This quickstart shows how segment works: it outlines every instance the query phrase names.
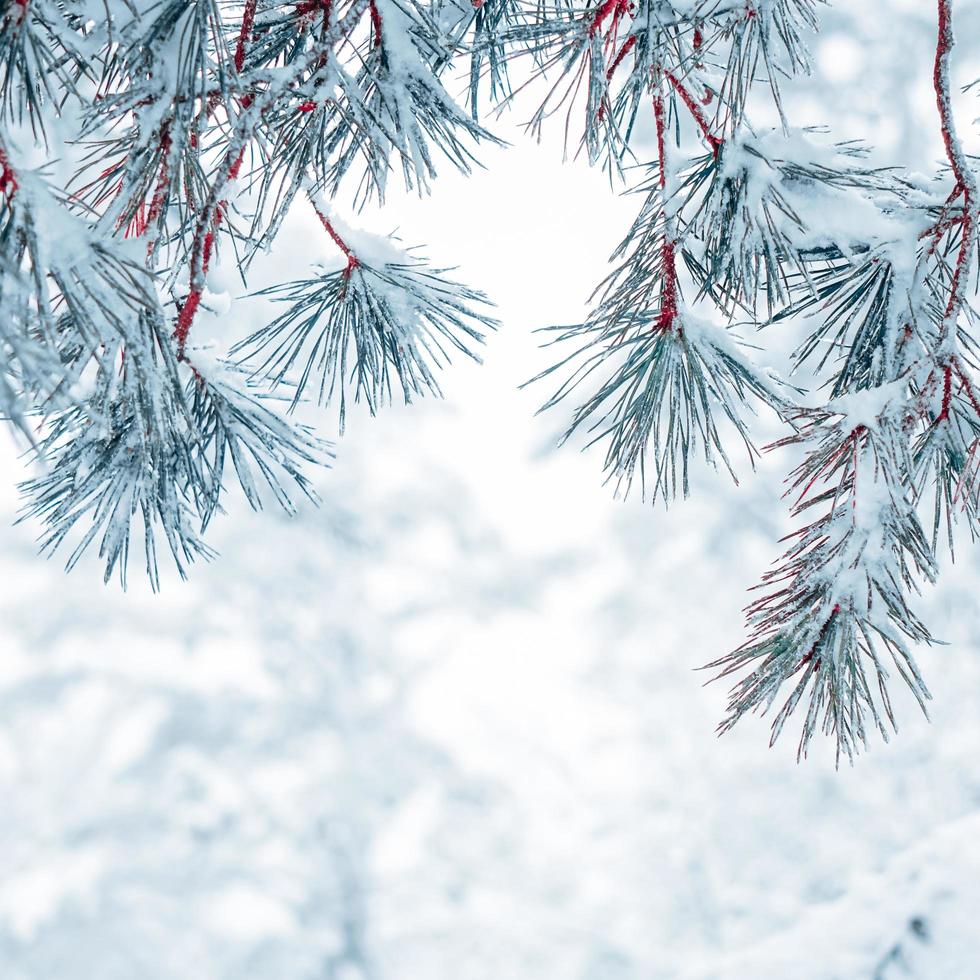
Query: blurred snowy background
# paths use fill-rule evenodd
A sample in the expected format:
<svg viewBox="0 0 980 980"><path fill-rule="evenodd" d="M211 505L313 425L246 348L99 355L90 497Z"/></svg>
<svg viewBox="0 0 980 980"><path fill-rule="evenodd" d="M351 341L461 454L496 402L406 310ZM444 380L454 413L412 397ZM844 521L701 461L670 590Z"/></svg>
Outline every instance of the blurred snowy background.
<svg viewBox="0 0 980 980"><path fill-rule="evenodd" d="M65 577L59 564L37 558L31 526L12 526L21 464L5 442L0 497L0 972L2 980L648 980L660 978L938 978L980 977L980 555L965 545L923 605L927 621L950 645L923 652L922 664L935 699L931 725L902 700L899 736L838 773L825 746L797 767L792 738L768 751L768 723L754 719L720 742L713 733L726 693L694 669L741 642L744 593L776 555L785 510L777 497L786 459L770 459L738 489L709 472L672 512L611 498L595 455L552 450L561 419L533 417L545 391L516 387L548 362L531 329L576 319L639 202L615 195L600 173L562 162L559 146L531 144L519 131L520 111L495 127L514 146L481 154L487 168L466 181L447 173L430 200L397 199L359 222L382 233L394 227L497 299L502 326L481 367L459 364L447 377L445 401L353 418L321 487L324 503L292 520L238 509L214 537L221 558L153 597L137 579L124 596L90 564ZM873 141L881 158L932 173L941 154L930 79L935 9L926 0L836 4L815 47L816 77L789 88L792 119ZM276 253L279 278L330 252L323 235L299 214ZM980 3L958 0L958 82L980 75ZM263 315L256 300L237 300L231 314L237 336ZM969 94L959 109L964 126L977 112Z"/></svg>

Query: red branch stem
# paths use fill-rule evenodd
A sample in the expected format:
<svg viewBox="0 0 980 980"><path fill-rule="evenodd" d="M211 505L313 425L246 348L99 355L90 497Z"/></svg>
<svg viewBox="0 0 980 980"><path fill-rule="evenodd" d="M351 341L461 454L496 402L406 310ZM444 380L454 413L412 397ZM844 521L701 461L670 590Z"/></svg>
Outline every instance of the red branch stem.
<svg viewBox="0 0 980 980"><path fill-rule="evenodd" d="M146 217L141 230L141 234L155 222L160 215L170 184L170 157L172 149L172 142L168 123L164 123L161 133L160 140L161 160L157 182ZM152 242L148 247L148 251L152 251Z"/></svg>
<svg viewBox="0 0 980 980"><path fill-rule="evenodd" d="M660 308L656 326L657 331L673 331L678 315L678 290L676 264L676 244L671 232L671 225L668 223L661 251L662 274ZM663 99L659 84L653 95L653 104L656 127L659 161L659 188L664 189L666 185L666 173L667 163L666 152L665 115Z"/></svg>
<svg viewBox="0 0 980 980"><path fill-rule="evenodd" d="M206 226L202 218L193 248L191 259L192 276L189 292L178 314L174 335L177 346L177 357L179 361L186 361L186 346L192 324L202 298L204 280L208 271L214 243L215 231L221 220L221 209L215 213L214 227L202 232ZM195 269L199 269L199 275L193 274Z"/></svg>
<svg viewBox="0 0 980 980"><path fill-rule="evenodd" d="M678 292L676 262L676 243L668 236L661 247L661 255L663 267L662 276L660 308L657 324L657 331L673 331L678 314Z"/></svg>
<svg viewBox="0 0 980 980"><path fill-rule="evenodd" d="M611 14L619 15L628 8L627 0L604 0L596 11L589 26L589 36L592 37L600 31L603 21Z"/></svg>
<svg viewBox="0 0 980 980"><path fill-rule="evenodd" d="M315 211L323 226L334 242L341 250L347 258L347 267L345 271L345 276L349 276L360 263L359 259L350 247L339 234L333 226L328 217L315 202L311 201Z"/></svg>
<svg viewBox="0 0 980 980"><path fill-rule="evenodd" d="M943 370L943 387L941 409L939 414L936 419L936 423L948 420L952 395L952 367L948 363Z"/></svg>
<svg viewBox="0 0 980 980"><path fill-rule="evenodd" d="M189 291L178 312L174 333L178 359L186 362L186 344L202 297L216 234L226 208L225 192L228 184L237 178L251 134L266 107L274 96L274 91L256 92L242 97L242 112L235 121L234 133L228 145L224 165L219 168L200 216L191 251L190 264ZM357 0L338 22L325 31L320 41L321 45L332 44L346 37L360 19L366 8L370 8L376 41L380 43L381 19L374 0ZM316 67L318 56L310 62L303 62L292 71L297 78L301 71ZM348 269L356 268L357 260L347 248Z"/></svg>
<svg viewBox="0 0 980 980"><path fill-rule="evenodd" d="M697 124L704 138L711 148L714 156L717 156L724 142L725 141L713 133L701 107L691 95L680 81L672 72L668 71L666 76L680 96L682 100Z"/></svg>
<svg viewBox="0 0 980 980"><path fill-rule="evenodd" d="M653 102L654 114L655 118L659 168L659 188L664 189L666 185L665 133L665 116L663 99L659 92L654 95Z"/></svg>
<svg viewBox="0 0 980 980"><path fill-rule="evenodd" d="M624 59L636 44L636 35L634 34L628 37L613 60L606 72L607 81L610 80Z"/></svg>
<svg viewBox="0 0 980 980"><path fill-rule="evenodd" d="M956 182L963 195L961 243L952 279L948 301L945 309L942 340L949 348L955 348L955 321L965 301L966 278L977 235L975 208L977 197L977 185L976 178L957 135L952 109L949 59L955 41L952 23L952 0L938 0L938 34L933 79L944 145Z"/></svg>
<svg viewBox="0 0 980 980"><path fill-rule="evenodd" d="M15 173L10 165L8 156L4 147L0 145L0 189L6 196L8 200L13 197L18 188L18 184Z"/></svg>
<svg viewBox="0 0 980 980"><path fill-rule="evenodd" d="M258 0L246 0L242 21L234 57L234 62L237 73L241 73L244 64L246 43L252 32Z"/></svg>

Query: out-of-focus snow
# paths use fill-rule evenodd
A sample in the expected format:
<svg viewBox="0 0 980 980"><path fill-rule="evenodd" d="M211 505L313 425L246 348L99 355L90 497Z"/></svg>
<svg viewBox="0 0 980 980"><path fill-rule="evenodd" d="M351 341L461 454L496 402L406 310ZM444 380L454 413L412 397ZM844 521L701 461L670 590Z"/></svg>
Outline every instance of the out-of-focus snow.
<svg viewBox="0 0 980 980"><path fill-rule="evenodd" d="M507 120L497 129L517 145L481 154L487 168L466 181L447 172L427 201L400 199L357 220L372 232L399 231L498 301L502 325L481 367L461 362L447 374L446 401L350 418L335 469L320 481L325 504L291 519L239 510L221 522L218 561L151 597L133 570L130 594L104 588L93 563L69 575L35 555L31 527L13 527L15 448L6 447L0 510L0 976L5 980L267 980L634 980L675 977L952 980L977 975L980 933L973 925L980 857L980 623L976 601L980 560L967 544L922 603L923 616L950 645L923 652L922 665L935 699L931 726L907 699L897 704L901 733L838 774L823 746L797 767L791 739L769 752L766 723L750 721L719 742L713 734L725 693L694 669L740 641L745 591L776 556L785 510L777 495L788 460L768 457L740 489L707 472L671 512L610 498L595 455L552 449L561 419L532 416L545 391L516 387L549 362L530 330L575 319L639 202L613 196L600 173L560 162L560 149L530 145ZM880 142L883 157L930 171L941 153L928 88L934 13L928 4L899 0L838 11L815 50L825 81L793 90L794 124L830 122L838 133ZM314 215L296 214L266 275L282 279L332 255ZM264 316L261 301L236 298L227 316L201 319L201 332L242 336ZM240 297L240 285L217 270L210 289Z"/></svg>
<svg viewBox="0 0 980 980"><path fill-rule="evenodd" d="M980 831L980 815L974 814L949 823L897 857L881 872L857 875L848 893L837 901L819 904L785 932L778 932L752 948L719 959L685 973L686 980L735 977L778 977L782 980L824 980L829 977L869 977L891 980L902 977L966 978L975 974L977 942L976 910L980 905L980 849L975 845Z"/></svg>

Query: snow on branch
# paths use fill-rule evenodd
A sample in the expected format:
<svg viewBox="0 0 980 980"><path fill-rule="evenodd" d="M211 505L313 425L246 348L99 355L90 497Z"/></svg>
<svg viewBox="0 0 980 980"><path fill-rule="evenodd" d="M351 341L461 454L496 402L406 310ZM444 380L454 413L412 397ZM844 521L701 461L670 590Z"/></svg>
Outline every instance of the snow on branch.
<svg viewBox="0 0 980 980"><path fill-rule="evenodd" d="M216 266L233 256L243 280L257 252L271 247L299 194L350 195L351 204L384 192L391 169L400 169L408 186L426 191L442 160L468 171L476 141L492 138L446 90L442 78L466 48L465 30L447 47L442 10L409 0L243 0L170 0L112 5L25 0L6 6L0 34L0 287L1 411L31 444L39 472L24 483L25 515L41 522L44 551L67 550L70 568L91 548L125 585L130 547L141 547L153 588L160 586L159 557L167 551L182 576L193 559L212 554L202 538L234 481L253 508L270 499L291 512L299 498L317 499L309 469L328 463L332 450L310 428L283 416L304 400L311 370L318 375L321 403L336 392L343 426L347 384L375 410L397 389L406 397L439 391L435 375L454 349L471 355L492 322L482 293L456 283L415 255L352 233L353 253L325 217L326 232L346 255L343 269L271 290L291 297L292 309L234 349L279 344L295 320L301 319L316 349L297 378L289 371L308 338L300 335L286 358L239 367L198 337L201 316L216 312L209 282ZM74 172L64 187L53 184L46 162L59 155ZM35 149L35 135L55 132L61 145Z"/></svg>
<svg viewBox="0 0 980 980"><path fill-rule="evenodd" d="M793 514L807 522L789 538L789 547L781 563L763 577L763 596L748 607L752 636L741 648L710 665L724 677L747 668L751 671L731 689L729 714L720 727L725 732L748 711L769 711L785 683L791 692L774 717L771 740L777 739L789 717L805 702L799 752L803 756L815 732L821 729L835 739L838 755L850 758L867 743L869 727L886 736L895 723L886 683L893 668L924 708L929 695L909 650L908 642L929 642L932 637L908 605L919 580L935 581L936 561L902 481L911 466L900 414L884 399L901 394L897 386L858 391L796 420L800 431L785 441L813 447L793 474L787 494L794 499Z"/></svg>
<svg viewBox="0 0 980 980"><path fill-rule="evenodd" d="M453 349L478 360L472 345L484 342L484 329L493 329L497 323L484 312L489 302L483 294L446 279L447 270L430 268L422 258L396 247L394 241L340 227L337 218L328 217L325 205L313 196L314 207L326 231L343 255L341 268L325 270L315 278L276 286L259 293L290 306L280 316L239 343L233 350L252 371L252 375L274 385L291 384L294 408L311 388L320 406L338 400L341 432L346 418L348 384L353 383L355 401L364 398L372 414L392 399L393 390L399 390L407 404L414 395L439 392L435 371L449 362Z"/></svg>
<svg viewBox="0 0 980 980"><path fill-rule="evenodd" d="M644 201L583 324L552 328L552 343L571 348L538 377L565 376L544 407L554 410L576 397L564 438L581 430L605 447L605 470L623 490L634 481L664 500L688 491L694 455L733 471L726 448L731 435L752 449L752 402L769 407L793 432L770 448L804 451L790 482L800 528L748 611L750 640L710 665L735 680L723 732L749 712L776 710L773 739L799 706L804 714L800 755L820 729L833 738L839 757L853 758L875 729L886 735L894 726L888 679L899 676L923 706L928 696L912 650L932 637L911 608L917 587L935 579L941 531L952 547L955 523L964 517L975 533L980 506L980 395L969 293L977 254L977 185L972 163L956 134L948 69L954 42L951 0L937 0L936 100L950 170L930 181L899 168L874 165L866 145L834 142L829 132L793 129L779 98L779 79L808 71L807 36L819 24L817 2L619 4L610 0L586 11L564 8L522 34L551 86L531 120L537 132L562 107L566 137L617 172L633 151L631 135L640 112L650 113L656 125L656 155L636 188ZM791 377L780 378L766 366L767 356L737 339L754 333L760 348L770 330L792 331ZM770 94L783 124L772 131L752 126L746 111L754 87Z"/></svg>
<svg viewBox="0 0 980 980"><path fill-rule="evenodd" d="M201 536L220 509L232 475L251 506L315 496L310 467L329 461L330 448L288 415L307 401L335 407L343 428L352 398L374 412L392 400L439 392L437 373L456 352L473 357L494 323L485 296L395 243L348 229L339 216L386 195L393 177L422 194L445 165L467 174L492 136L486 110L521 109L534 136L557 123L565 148L621 177L640 171L638 213L580 323L546 329L556 361L537 376L558 382L544 407L565 414L564 432L603 445L605 472L624 493L633 485L665 502L689 491L699 458L734 473L732 441L754 461L754 412L765 409L792 434L775 444L805 455L791 476L800 528L749 614L750 641L715 665L736 681L724 727L783 698L773 734L805 703L802 750L820 727L847 758L893 722L886 679L897 674L926 701L912 646L931 637L912 609L916 586L934 578L941 537L952 544L957 521L980 533L980 407L974 309L980 190L956 126L950 80L955 44L952 0L938 0L933 84L948 167L931 179L874 163L870 148L792 125L780 96L782 82L809 71L808 42L820 19L822 0L136 0L129 2L18 0L0 14L0 411L33 446L39 471L25 486L27 512L40 519L47 551L71 540L69 565L97 541L108 574L124 574L131 541L142 538L150 580L158 584L157 554L168 550L180 570L209 551ZM278 317L216 352L200 336L220 267L234 266L247 291L251 262L274 247L289 214L312 200L338 264L260 292L282 306ZM768 100L779 128L754 126L748 114L757 100ZM781 375L769 348L793 348ZM656 133L647 147L635 138L645 120Z"/></svg>

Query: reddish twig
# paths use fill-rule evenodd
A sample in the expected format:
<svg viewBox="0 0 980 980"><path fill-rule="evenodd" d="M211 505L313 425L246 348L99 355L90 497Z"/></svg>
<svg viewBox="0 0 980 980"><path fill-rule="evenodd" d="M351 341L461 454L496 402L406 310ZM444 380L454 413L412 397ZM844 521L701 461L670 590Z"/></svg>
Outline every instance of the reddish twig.
<svg viewBox="0 0 980 980"><path fill-rule="evenodd" d="M659 188L664 189L666 185L665 135L665 116L663 99L659 92L654 95L653 102L654 114L655 118L659 168Z"/></svg>
<svg viewBox="0 0 980 980"><path fill-rule="evenodd" d="M944 368L943 373L943 389L941 407L940 413L935 420L936 424L948 420L952 395L952 368L951 364L947 364Z"/></svg>
<svg viewBox="0 0 980 980"><path fill-rule="evenodd" d="M661 256L663 267L661 290L660 310L657 322L657 331L672 331L675 327L675 322L678 316L678 292L676 262L676 243L668 237L661 247Z"/></svg>
<svg viewBox="0 0 980 980"><path fill-rule="evenodd" d="M218 203L212 224L202 217L192 247L190 289L178 312L174 335L178 361L186 362L186 346L190 331L202 297L204 282L210 263L216 231L227 203L223 200ZM245 46L252 32L258 0L246 0L234 57L235 70L241 73L245 58ZM244 143L228 169L228 181L237 179L244 158L245 148ZM252 100L250 93L242 97L242 108L248 110ZM161 181L168 180L165 157L161 169ZM165 131L163 139L166 143L165 154L170 144L169 131Z"/></svg>
<svg viewBox="0 0 980 980"><path fill-rule="evenodd" d="M973 212L977 197L977 181L956 132L951 102L950 72L949 59L955 40L952 27L952 0L938 0L938 33L933 80L944 145L958 187L962 189L963 201L961 243L951 283L949 296L944 313L941 344L955 349L955 324L959 311L964 304L967 274L977 236L976 217Z"/></svg>
<svg viewBox="0 0 980 980"><path fill-rule="evenodd" d="M246 0L242 21L234 57L234 61L236 72L241 73L244 64L246 43L252 32L256 12L257 0Z"/></svg>
<svg viewBox="0 0 980 980"><path fill-rule="evenodd" d="M612 77L622 62L636 44L636 36L635 34L628 37L622 46L607 70L606 76L608 82Z"/></svg>
<svg viewBox="0 0 980 980"><path fill-rule="evenodd" d="M625 58L635 45L636 41L636 35L630 35L622 46L612 62L607 69L606 74L606 82L610 82L617 69ZM597 121L601 122L604 117L606 105L605 98L597 112Z"/></svg>
<svg viewBox="0 0 980 980"><path fill-rule="evenodd" d="M697 124L704 138L711 148L714 156L717 156L725 141L714 134L700 106L674 74L668 71L666 76L680 96L682 100Z"/></svg>
<svg viewBox="0 0 980 980"><path fill-rule="evenodd" d="M8 200L12 198L18 189L18 184L15 173L10 165L8 156L4 147L0 145L0 189L6 196Z"/></svg>
<svg viewBox="0 0 980 980"><path fill-rule="evenodd" d="M172 149L172 142L168 123L164 123L161 132L160 142L161 160L157 183L142 227L138 233L141 234L153 225L160 215L165 200L169 191L171 181L170 166L170 157ZM151 254L155 245L155 239L147 243L147 256Z"/></svg>
<svg viewBox="0 0 980 980"><path fill-rule="evenodd" d="M676 243L671 237L669 225L661 248L662 274L660 310L657 322L657 331L668 331L673 329L678 313L678 293L676 263ZM666 187L666 162L665 113L659 83L653 97L654 114L656 126L659 161L659 185L662 190Z"/></svg>
<svg viewBox="0 0 980 980"><path fill-rule="evenodd" d="M203 218L194 242L191 260L192 275L189 292L179 311L173 337L176 341L178 361L186 362L186 346L192 324L202 298L204 280L207 274L212 254L216 227L221 223L221 209L215 213L214 228L208 228L202 235L201 230L204 226ZM195 269L199 270L198 275L193 274Z"/></svg>
<svg viewBox="0 0 980 980"><path fill-rule="evenodd" d="M322 7L322 0L306 0L296 5L294 11L294 16L298 18L306 17L313 13Z"/></svg>
<svg viewBox="0 0 980 980"><path fill-rule="evenodd" d="M316 213L323 226L334 242L341 250L347 258L347 267L344 273L345 277L349 277L360 264L358 257L335 229L327 216L311 197L311 202Z"/></svg>
<svg viewBox="0 0 980 980"><path fill-rule="evenodd" d="M266 91L242 98L243 111L235 122L235 134L229 142L224 165L220 167L211 187L197 226L191 251L189 285L189 292L178 311L174 334L178 359L186 362L186 346L196 313L201 301L216 233L226 207L225 192L228 184L237 178L252 131L274 93ZM337 23L326 31L321 41L323 45L345 38L361 18L367 6L375 10L374 0L355 0L352 6ZM307 71L316 65L314 61L301 63ZM373 13L376 31L380 31L380 13L376 21ZM297 78L300 70L293 68ZM352 255L348 254L349 268Z"/></svg>
<svg viewBox="0 0 980 980"><path fill-rule="evenodd" d="M589 27L589 36L592 37L599 33L603 22L611 13L617 18L628 9L628 5L627 0L603 0L603 2L596 11L592 18Z"/></svg>

